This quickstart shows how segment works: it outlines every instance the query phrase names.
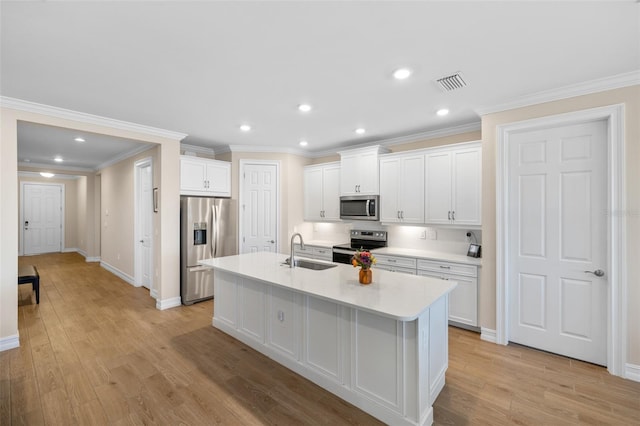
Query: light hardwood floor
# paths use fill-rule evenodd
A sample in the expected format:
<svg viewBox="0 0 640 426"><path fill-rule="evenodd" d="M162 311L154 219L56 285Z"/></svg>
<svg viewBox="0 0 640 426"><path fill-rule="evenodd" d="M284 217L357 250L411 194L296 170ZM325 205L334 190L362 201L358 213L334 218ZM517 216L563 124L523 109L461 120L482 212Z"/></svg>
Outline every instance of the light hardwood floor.
<svg viewBox="0 0 640 426"><path fill-rule="evenodd" d="M307 424L381 424L370 416L215 329L211 325L213 301L158 312L147 290L130 286L97 265L86 263L78 254L67 253L20 258L18 262L36 264L41 274L41 303L37 306L29 284L19 287L19 318L20 348L0 353L0 425L188 424L192 425ZM640 384L610 376L604 368L514 345L503 347L480 341L478 334L450 327L450 361L446 386L434 405L435 425L582 424L640 425Z"/></svg>

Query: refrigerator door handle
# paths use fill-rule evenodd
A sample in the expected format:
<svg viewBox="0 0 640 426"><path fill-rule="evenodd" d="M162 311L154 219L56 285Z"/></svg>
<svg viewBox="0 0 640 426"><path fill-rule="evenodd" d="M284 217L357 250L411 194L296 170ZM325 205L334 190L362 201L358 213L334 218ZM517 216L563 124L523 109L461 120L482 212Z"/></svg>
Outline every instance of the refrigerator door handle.
<svg viewBox="0 0 640 426"><path fill-rule="evenodd" d="M214 205L212 207L212 222L210 228L212 233L211 237L212 251L212 257L217 257L218 240L219 228L218 230L219 221L219 217L218 206Z"/></svg>

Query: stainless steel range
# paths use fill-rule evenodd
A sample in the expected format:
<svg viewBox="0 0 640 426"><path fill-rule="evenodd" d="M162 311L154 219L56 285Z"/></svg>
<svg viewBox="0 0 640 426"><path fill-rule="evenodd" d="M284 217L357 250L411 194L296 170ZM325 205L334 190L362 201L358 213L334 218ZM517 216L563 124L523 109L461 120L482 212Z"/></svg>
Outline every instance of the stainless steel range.
<svg viewBox="0 0 640 426"><path fill-rule="evenodd" d="M349 244L344 244L333 246L333 262L348 264L350 264L351 260L357 249L372 250L387 246L387 231L380 231L352 230L350 233L351 239Z"/></svg>

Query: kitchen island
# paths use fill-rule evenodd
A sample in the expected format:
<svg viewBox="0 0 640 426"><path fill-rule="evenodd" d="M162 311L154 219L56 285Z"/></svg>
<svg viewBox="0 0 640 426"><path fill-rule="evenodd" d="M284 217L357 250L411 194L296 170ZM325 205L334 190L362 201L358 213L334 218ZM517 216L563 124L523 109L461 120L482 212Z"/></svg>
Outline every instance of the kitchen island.
<svg viewBox="0 0 640 426"><path fill-rule="evenodd" d="M358 283L358 270L343 264L321 271L283 265L286 255L261 252L204 260L201 264L213 267L215 277L213 326L232 336L388 424L411 425L430 425L433 421L432 404L444 386L448 357L447 310L449 292L456 286L455 282L373 269L373 283L365 286Z"/></svg>

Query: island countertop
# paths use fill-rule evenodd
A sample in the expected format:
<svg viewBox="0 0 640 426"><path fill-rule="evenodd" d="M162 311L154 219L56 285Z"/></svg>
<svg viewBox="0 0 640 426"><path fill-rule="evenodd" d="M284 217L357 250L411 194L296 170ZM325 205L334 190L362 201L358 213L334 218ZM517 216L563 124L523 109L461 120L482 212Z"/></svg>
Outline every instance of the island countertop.
<svg viewBox="0 0 640 426"><path fill-rule="evenodd" d="M335 267L324 270L310 270L299 267L291 268L283 263L288 256L279 253L259 252L203 260L199 263L213 268L303 293L367 311L402 321L413 321L436 301L456 287L455 281L448 281L432 278L396 273L373 268L373 283L368 285L361 285L358 281L358 269L349 265L339 264Z"/></svg>

